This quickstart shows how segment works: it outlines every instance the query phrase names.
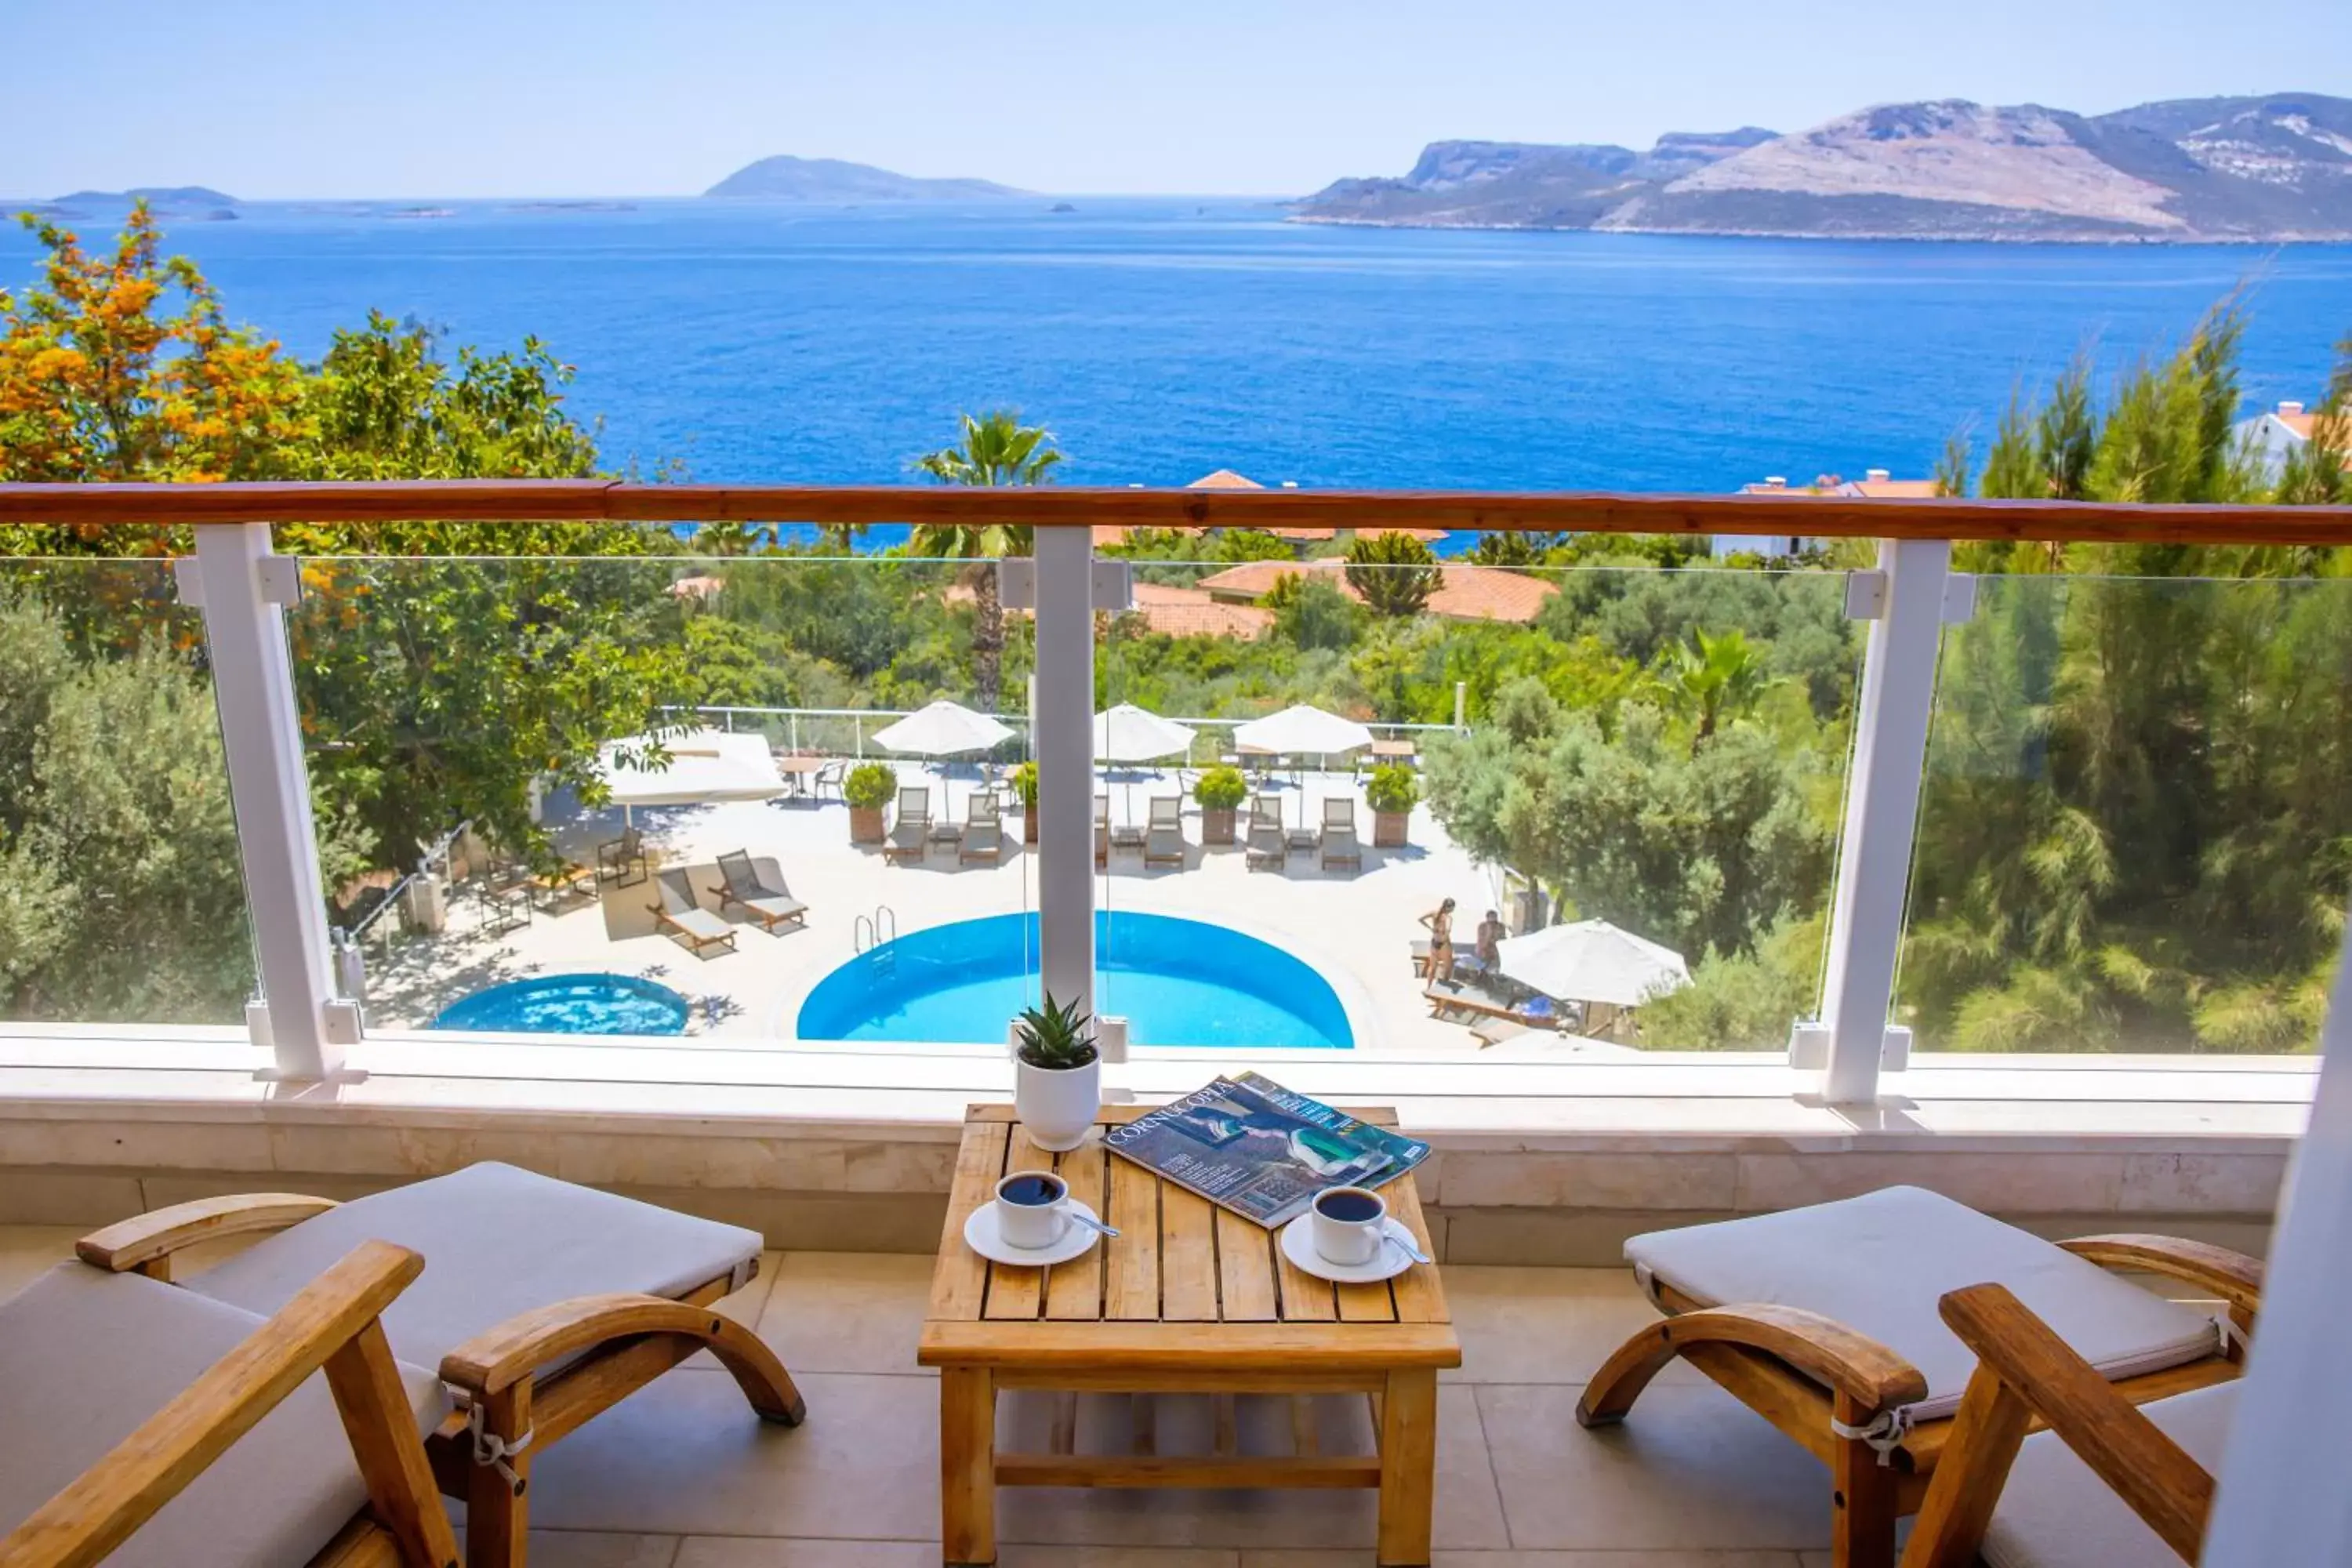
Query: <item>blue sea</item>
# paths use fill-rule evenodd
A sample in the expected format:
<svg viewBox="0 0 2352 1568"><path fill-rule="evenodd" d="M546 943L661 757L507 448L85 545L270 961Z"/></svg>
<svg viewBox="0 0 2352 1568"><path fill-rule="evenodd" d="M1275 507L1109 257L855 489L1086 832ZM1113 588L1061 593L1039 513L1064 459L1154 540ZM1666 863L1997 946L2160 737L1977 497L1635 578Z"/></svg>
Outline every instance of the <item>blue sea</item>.
<svg viewBox="0 0 2352 1568"><path fill-rule="evenodd" d="M1299 486L1723 491L1769 475L1925 474L1956 428L1988 433L2014 385L2040 385L2086 344L2108 370L2176 344L2216 301L2242 288L2251 313L2242 378L2250 405L2319 395L2338 339L2352 331L2352 247L2011 246L1371 229L1289 224L1276 205L1247 201L1079 198L1059 215L1044 199L974 206L832 210L691 200L643 202L621 211L461 202L407 217L392 206L251 205L236 222L188 222L167 234L223 289L230 313L310 357L372 308L443 327L452 342L505 348L534 334L578 370L571 406L599 424L608 465L678 463L705 481L894 482L914 455L950 438L956 412L1013 405L1056 435L1070 483L1179 485L1217 467ZM12 227L0 237L0 287L30 282L32 237Z"/></svg>

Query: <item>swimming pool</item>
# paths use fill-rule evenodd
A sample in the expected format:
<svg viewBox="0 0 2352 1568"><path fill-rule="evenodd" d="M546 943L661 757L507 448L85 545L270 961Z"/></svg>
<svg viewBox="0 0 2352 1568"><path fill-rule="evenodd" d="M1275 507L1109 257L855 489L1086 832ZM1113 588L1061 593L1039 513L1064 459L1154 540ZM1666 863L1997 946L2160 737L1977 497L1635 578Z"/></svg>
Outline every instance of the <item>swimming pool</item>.
<svg viewBox="0 0 2352 1568"><path fill-rule="evenodd" d="M1354 1039L1345 1009L1329 982L1307 963L1266 942L1218 925L1161 915L1097 910L1097 1005L1129 1020L1132 1045L1351 1048ZM1037 1000L1037 916L1010 914L927 928L883 944L832 971L809 994L800 1009L795 1033L803 1039L992 1042L1003 1039L1008 1019Z"/></svg>
<svg viewBox="0 0 2352 1568"><path fill-rule="evenodd" d="M528 978L499 984L474 993L442 1010L428 1026L442 1029L585 1034L674 1035L683 1033L691 1007L684 994L650 981L614 973L575 973Z"/></svg>

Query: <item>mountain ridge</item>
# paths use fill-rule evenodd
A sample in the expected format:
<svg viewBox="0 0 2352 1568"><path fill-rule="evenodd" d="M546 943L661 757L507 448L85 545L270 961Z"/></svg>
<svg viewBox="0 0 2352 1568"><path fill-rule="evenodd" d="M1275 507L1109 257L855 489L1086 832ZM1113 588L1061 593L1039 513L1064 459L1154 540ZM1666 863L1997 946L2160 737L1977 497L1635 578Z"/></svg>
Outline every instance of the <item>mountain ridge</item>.
<svg viewBox="0 0 2352 1568"><path fill-rule="evenodd" d="M785 154L761 158L731 174L702 193L707 197L815 203L946 201L1016 197L1032 194L986 180L968 178L927 178L906 175L875 166L833 159L812 159Z"/></svg>
<svg viewBox="0 0 2352 1568"><path fill-rule="evenodd" d="M2352 100L2304 92L2151 102L2093 117L2038 105L1985 106L1958 98L1872 106L1786 136L1750 127L1717 134L1670 132L1645 153L1613 145L1450 141L1431 143L1403 178L1341 179L1293 207L1297 221L1394 226L1535 228L1794 237L2202 242L2352 239Z"/></svg>

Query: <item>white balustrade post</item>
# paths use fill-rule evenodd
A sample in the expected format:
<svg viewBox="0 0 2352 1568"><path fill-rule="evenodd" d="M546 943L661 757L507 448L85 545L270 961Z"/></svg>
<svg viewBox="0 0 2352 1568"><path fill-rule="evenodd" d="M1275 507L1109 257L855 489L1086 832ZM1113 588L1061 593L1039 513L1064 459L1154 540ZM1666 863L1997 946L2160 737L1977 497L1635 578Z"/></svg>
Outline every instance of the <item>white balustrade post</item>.
<svg viewBox="0 0 2352 1568"><path fill-rule="evenodd" d="M1822 1098L1831 1104L1870 1104L1877 1099L1879 1072L1889 1045L1888 1020L1911 865L1950 559L1948 540L1887 540L1880 542L1877 573L1854 574L1849 595L1849 614L1875 609L1868 634L1833 899L1821 1020L1798 1025L1790 1044L1793 1065L1823 1068Z"/></svg>
<svg viewBox="0 0 2352 1568"><path fill-rule="evenodd" d="M267 524L199 526L193 571L183 562L182 593L201 602L235 816L243 878L265 1000L248 1008L248 1027L273 1048L276 1079L318 1081L339 1075L344 1046L359 1038L359 1007L336 996L299 719L284 623L284 607L299 599L299 561L275 554Z"/></svg>
<svg viewBox="0 0 2352 1568"><path fill-rule="evenodd" d="M1085 528L1039 528L1034 542L1035 667L1032 703L1032 742L1037 770L1039 825L1037 885L1042 985L1058 1002L1076 1001L1083 1012L1092 1014L1095 963L1093 889L1092 755L1094 637L1091 537Z"/></svg>

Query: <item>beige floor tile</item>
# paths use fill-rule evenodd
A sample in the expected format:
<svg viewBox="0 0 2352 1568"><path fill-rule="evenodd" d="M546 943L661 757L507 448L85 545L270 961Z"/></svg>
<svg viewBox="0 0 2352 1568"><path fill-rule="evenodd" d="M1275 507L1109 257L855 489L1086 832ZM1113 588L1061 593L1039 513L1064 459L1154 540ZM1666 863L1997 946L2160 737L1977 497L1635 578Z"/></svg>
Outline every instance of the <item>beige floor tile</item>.
<svg viewBox="0 0 2352 1568"><path fill-rule="evenodd" d="M1433 1554L1432 1568L1799 1568L1799 1555L1789 1552L1744 1550L1725 1551L1441 1551ZM1272 1551L1243 1552L1239 1568L1375 1568L1371 1551Z"/></svg>
<svg viewBox="0 0 2352 1568"><path fill-rule="evenodd" d="M842 1540L690 1537L684 1542L672 1568L940 1568L940 1555L937 1543L918 1542L867 1542Z"/></svg>
<svg viewBox="0 0 2352 1568"><path fill-rule="evenodd" d="M779 1270L782 1254L773 1251L762 1253L756 1276L746 1286L714 1303L714 1310L756 1331ZM703 1351L681 1364L685 1370L724 1371L710 1353Z"/></svg>
<svg viewBox="0 0 2352 1568"><path fill-rule="evenodd" d="M1447 1266L1444 1285L1452 1316L1464 1345L1464 1367L1440 1375L1450 1381L1519 1384L1582 1384L1625 1339L1659 1321L1660 1316L1625 1268L1594 1269ZM1705 1380L1679 1359L1659 1374L1662 1381L1697 1383Z"/></svg>
<svg viewBox="0 0 2352 1568"><path fill-rule="evenodd" d="M759 1323L761 1336L780 1354L791 1373L916 1373L915 1358L934 1264L930 1257L901 1254L789 1252L780 1255L772 1289Z"/></svg>
<svg viewBox="0 0 2352 1568"><path fill-rule="evenodd" d="M59 1226L0 1226L0 1301L13 1296L47 1269L73 1257L73 1242L85 1232L81 1227Z"/></svg>
<svg viewBox="0 0 2352 1568"><path fill-rule="evenodd" d="M934 1384L918 1377L795 1375L810 1411L805 1424L792 1430L758 1422L730 1377L687 1373L660 1379L565 1439L536 1465L532 1479L533 1522L545 1527L606 1531L917 1541L937 1538L937 1403Z"/></svg>
<svg viewBox="0 0 2352 1568"><path fill-rule="evenodd" d="M1474 1389L1496 1472L1512 1544L1517 1547L1632 1550L1759 1548L1789 1552L1827 1545L1831 1501L1825 1472L1808 1454L1714 1386L1652 1386L1621 1427L1586 1432L1574 1422L1574 1387L1480 1384Z"/></svg>
<svg viewBox="0 0 2352 1568"><path fill-rule="evenodd" d="M680 1538L671 1535L645 1535L532 1530L529 1542L529 1560L533 1568L671 1568L680 1548Z"/></svg>

